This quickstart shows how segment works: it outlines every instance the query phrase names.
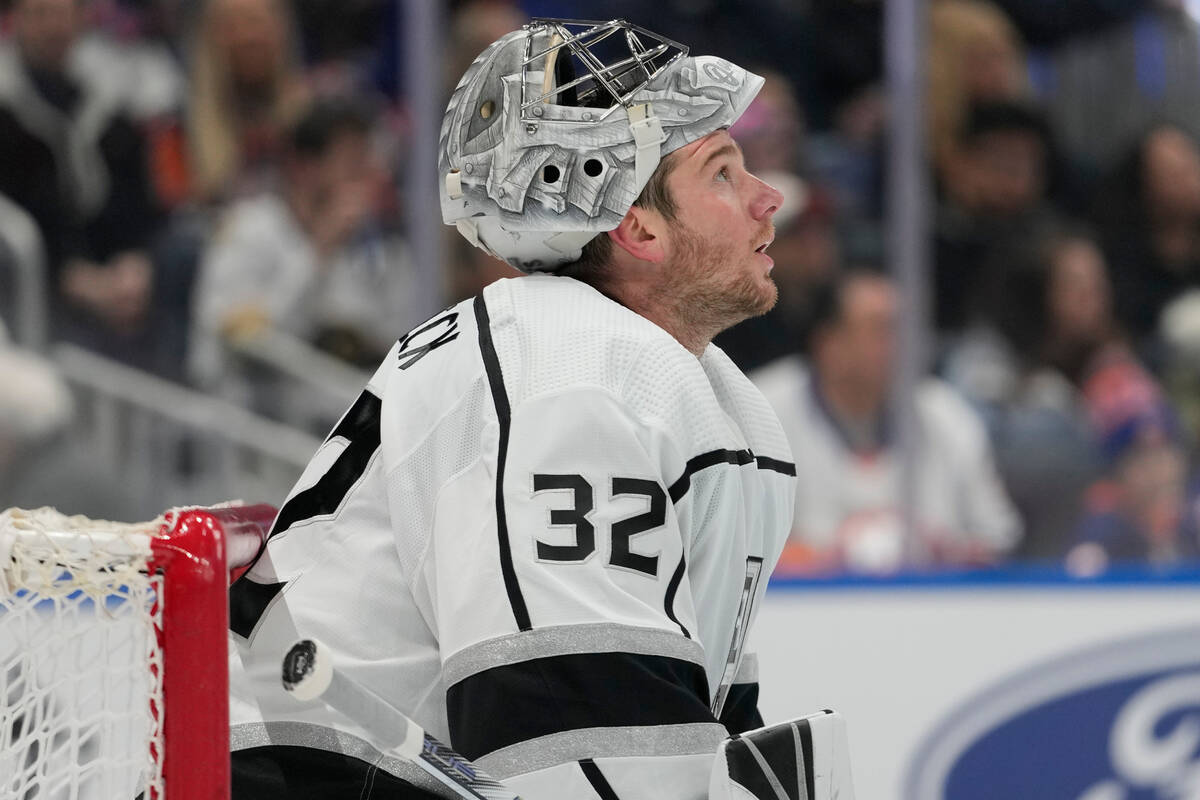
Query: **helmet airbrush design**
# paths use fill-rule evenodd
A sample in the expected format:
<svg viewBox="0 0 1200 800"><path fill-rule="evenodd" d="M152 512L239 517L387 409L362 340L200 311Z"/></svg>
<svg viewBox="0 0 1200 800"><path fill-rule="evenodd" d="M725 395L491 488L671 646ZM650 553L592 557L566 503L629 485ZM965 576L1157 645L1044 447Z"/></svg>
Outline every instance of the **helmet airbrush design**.
<svg viewBox="0 0 1200 800"><path fill-rule="evenodd" d="M763 79L719 57L689 57L687 47L622 20L603 22L538 19L493 43L471 64L452 95L442 126L438 151L442 216L471 242L525 272L550 271L579 258L583 246L598 233L616 228L665 155L737 120L761 87Z"/></svg>

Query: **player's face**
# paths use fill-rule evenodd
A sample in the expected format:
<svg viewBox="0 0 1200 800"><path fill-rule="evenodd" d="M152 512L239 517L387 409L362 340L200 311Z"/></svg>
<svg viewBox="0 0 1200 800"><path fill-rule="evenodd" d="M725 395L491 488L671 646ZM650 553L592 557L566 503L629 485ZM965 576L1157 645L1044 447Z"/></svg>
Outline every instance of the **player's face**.
<svg viewBox="0 0 1200 800"><path fill-rule="evenodd" d="M746 171L741 150L725 130L719 130L679 150L666 183L677 210L675 219L668 227L668 279L680 296L689 300L685 307L709 324L726 328L744 319L765 313L776 303L777 289L770 275L774 262L764 251L775 235L772 217L782 202L781 193Z"/></svg>

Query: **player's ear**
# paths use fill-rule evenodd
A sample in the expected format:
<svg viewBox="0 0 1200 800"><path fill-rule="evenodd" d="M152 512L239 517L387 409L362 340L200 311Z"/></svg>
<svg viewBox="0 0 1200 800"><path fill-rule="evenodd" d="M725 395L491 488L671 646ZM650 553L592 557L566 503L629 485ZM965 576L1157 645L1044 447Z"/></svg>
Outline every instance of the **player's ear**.
<svg viewBox="0 0 1200 800"><path fill-rule="evenodd" d="M663 219L657 212L636 206L632 206L618 226L607 234L616 245L637 259L654 263L660 263L667 257L662 235Z"/></svg>

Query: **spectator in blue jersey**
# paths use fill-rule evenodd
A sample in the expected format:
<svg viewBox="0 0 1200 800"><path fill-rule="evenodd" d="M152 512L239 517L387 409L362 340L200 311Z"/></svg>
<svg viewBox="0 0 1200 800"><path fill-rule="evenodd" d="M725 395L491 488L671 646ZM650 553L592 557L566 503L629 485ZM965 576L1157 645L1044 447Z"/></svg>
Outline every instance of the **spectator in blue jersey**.
<svg viewBox="0 0 1200 800"><path fill-rule="evenodd" d="M1087 498L1087 510L1075 533L1075 544L1067 554L1067 566L1077 571L1095 571L1115 562L1145 562L1165 564L1200 560L1200 485L1189 479L1187 461L1183 449L1173 434L1171 421L1161 414L1130 422L1130 429L1115 434L1115 438L1132 440L1125 444L1109 478L1092 487Z"/></svg>

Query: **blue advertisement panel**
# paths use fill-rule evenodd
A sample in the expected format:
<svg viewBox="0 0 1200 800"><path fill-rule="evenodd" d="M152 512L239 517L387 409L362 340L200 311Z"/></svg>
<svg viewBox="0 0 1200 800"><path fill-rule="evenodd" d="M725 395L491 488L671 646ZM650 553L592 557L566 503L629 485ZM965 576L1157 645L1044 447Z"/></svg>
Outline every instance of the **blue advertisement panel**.
<svg viewBox="0 0 1200 800"><path fill-rule="evenodd" d="M1200 573L1129 569L1082 581L1052 569L1019 568L975 573L811 580L775 578L754 633L759 654L764 717L770 722L797 716L823 706L836 708L846 716L857 796L881 800L1200 800Z"/></svg>

